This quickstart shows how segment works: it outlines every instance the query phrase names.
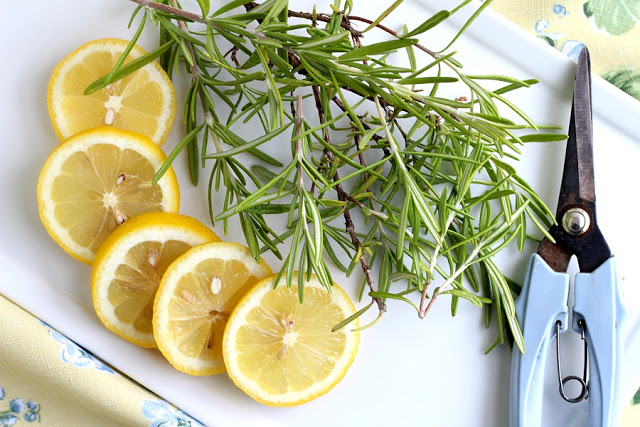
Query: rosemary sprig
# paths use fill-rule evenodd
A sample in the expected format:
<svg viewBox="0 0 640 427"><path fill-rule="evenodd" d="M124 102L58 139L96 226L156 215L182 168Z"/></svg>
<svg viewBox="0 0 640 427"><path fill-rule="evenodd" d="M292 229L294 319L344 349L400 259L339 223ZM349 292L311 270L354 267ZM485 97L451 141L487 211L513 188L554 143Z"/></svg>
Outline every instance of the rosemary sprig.
<svg viewBox="0 0 640 427"><path fill-rule="evenodd" d="M171 77L184 70L192 78L182 110L187 132L155 175L157 180L186 146L192 181L197 184L200 170L207 162L214 162L208 183L211 222L222 221L226 233L229 219L238 218L247 244L256 258L268 250L284 261L279 275L288 285L296 273L300 284L315 273L330 292L332 284L329 262L349 276L359 267L362 272L362 296L367 294L371 302L335 328L343 327L375 305L384 314L387 299L407 301L422 319L440 296L451 295L451 311L454 316L461 298L485 309L485 326L498 319L498 342L504 342L507 332L522 351L525 345L515 316L510 282L493 262L494 255L515 240L521 252L532 223L544 233L554 216L514 168L524 142L561 140L557 134L534 133L519 137L515 130L540 128L504 95L511 90L529 87L537 80L524 81L501 75L466 75L450 47L490 1L485 2L453 38L444 52L436 52L419 43L417 37L432 29L469 3L465 0L456 9L437 12L415 28L398 33L381 23L403 3L398 0L374 20L352 14L353 1L334 1L328 13L291 11L287 0L267 0L260 4L246 0L235 0L211 12L209 0L199 0L200 14L183 10L175 0L168 4L145 0L134 0L143 16L132 46L147 21L159 26L161 47L123 66L125 54L110 74L92 84L86 91L94 91L158 58ZM283 164L260 149L267 144L281 144L284 131L291 129L289 160ZM236 130L247 125L262 127L262 136L246 142ZM453 100L439 96L442 85L456 84L466 95ZM361 42L364 33L378 30L391 39L366 45ZM272 216L283 217L284 232L272 229ZM400 54L407 54L409 66L393 65ZM520 117L522 125L505 118L501 109ZM486 80L505 85L487 90ZM424 55L427 63L419 67L417 54ZM309 99L316 114L305 114ZM217 208L212 201L219 196L223 201ZM361 32L354 23L369 25ZM300 286L300 301L304 299L304 286Z"/></svg>

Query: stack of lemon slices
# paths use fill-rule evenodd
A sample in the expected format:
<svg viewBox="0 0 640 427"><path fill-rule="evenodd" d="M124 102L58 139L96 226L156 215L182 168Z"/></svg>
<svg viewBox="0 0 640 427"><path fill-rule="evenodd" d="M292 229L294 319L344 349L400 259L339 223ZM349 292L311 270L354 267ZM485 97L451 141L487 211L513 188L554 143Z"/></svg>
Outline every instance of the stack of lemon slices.
<svg viewBox="0 0 640 427"><path fill-rule="evenodd" d="M103 39L87 43L68 55L55 69L49 83L47 103L55 132L63 142L51 153L42 170L38 184L38 201L41 218L47 230L65 251L83 262L91 263L102 241L118 226L130 218L145 212L179 212L179 188L174 172L170 170L156 183L151 183L156 171L167 159L160 146L164 141L171 127L176 111L175 93L171 81L159 64L153 62L123 79L90 95L83 94L85 88L95 80L111 71L128 45L127 40ZM128 60L145 55L144 51L136 46L131 52Z"/></svg>
<svg viewBox="0 0 640 427"><path fill-rule="evenodd" d="M305 304L299 303L297 285L276 287L276 276L262 259L256 260L245 246L222 242L212 230L191 217L179 214L179 190L176 176L171 168L155 183L152 179L167 157L160 148L170 130L177 109L172 81L155 61L122 79L90 95L84 95L85 87L112 70L129 43L125 40L105 39L90 42L76 49L55 68L49 84L47 101L54 130L63 142L55 148L43 166L38 183L37 194L40 216L47 231L66 253L91 266L91 293L96 313L106 327L124 339L143 347L158 348L174 368L192 375L210 375L226 371L235 383L253 398L267 405L286 406L301 404L327 392L344 376L355 356L359 341L359 333L342 330L333 333L332 327L355 312L352 301L336 284L328 293L313 276L305 286ZM136 45L131 51L128 61L146 54Z"/></svg>

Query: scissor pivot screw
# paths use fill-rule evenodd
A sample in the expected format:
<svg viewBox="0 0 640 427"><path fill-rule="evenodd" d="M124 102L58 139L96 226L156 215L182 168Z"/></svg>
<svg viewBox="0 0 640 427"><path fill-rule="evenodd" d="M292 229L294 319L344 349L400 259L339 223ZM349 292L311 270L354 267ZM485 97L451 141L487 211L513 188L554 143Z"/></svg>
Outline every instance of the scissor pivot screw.
<svg viewBox="0 0 640 427"><path fill-rule="evenodd" d="M589 229L590 225L590 216L584 209L580 208L571 208L564 213L562 220L562 224L563 228L567 233L571 235L576 236L580 235L584 233Z"/></svg>

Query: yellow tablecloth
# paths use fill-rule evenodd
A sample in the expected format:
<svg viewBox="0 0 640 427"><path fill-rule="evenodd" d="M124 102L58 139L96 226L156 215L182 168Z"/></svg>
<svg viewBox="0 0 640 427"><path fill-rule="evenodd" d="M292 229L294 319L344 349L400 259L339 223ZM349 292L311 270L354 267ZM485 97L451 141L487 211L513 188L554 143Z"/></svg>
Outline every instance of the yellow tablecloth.
<svg viewBox="0 0 640 427"><path fill-rule="evenodd" d="M0 295L0 426L22 425L35 422L48 426L182 426L200 426L201 424L186 414L112 368L43 322Z"/></svg>
<svg viewBox="0 0 640 427"><path fill-rule="evenodd" d="M5 298L0 295L0 426L39 422L48 426L64 425L123 426L149 425L154 426L195 426L200 424L189 416L123 375ZM494 0L492 7L547 43L572 57L577 57L583 43L587 43L592 54L593 69L619 88L640 100L640 3L636 0L593 0L567 1L561 4L548 0ZM624 426L640 426L640 389L624 415Z"/></svg>
<svg viewBox="0 0 640 427"><path fill-rule="evenodd" d="M537 37L576 60L584 43L589 47L592 63L592 70L633 97L640 100L640 0L495 0L490 5L497 11Z"/></svg>

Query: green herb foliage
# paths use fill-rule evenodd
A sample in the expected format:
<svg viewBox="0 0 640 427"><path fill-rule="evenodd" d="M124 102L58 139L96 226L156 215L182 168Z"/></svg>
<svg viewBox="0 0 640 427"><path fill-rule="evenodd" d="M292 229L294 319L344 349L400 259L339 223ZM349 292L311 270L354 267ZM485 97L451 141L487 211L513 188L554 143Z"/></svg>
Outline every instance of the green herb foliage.
<svg viewBox="0 0 640 427"><path fill-rule="evenodd" d="M512 284L499 270L492 258L514 240L522 251L531 223L544 233L553 220L548 208L513 168L524 142L558 140L557 134L533 133L523 136L516 130L539 128L503 94L536 83L497 75L465 75L454 51L435 52L419 43L417 37L438 25L467 4L467 0L454 9L439 11L416 28L397 33L381 23L403 3L397 0L375 20L354 16L352 0L333 2L328 13L291 11L287 0L266 0L262 5L245 0L231 1L214 11L208 1L199 1L200 13L185 12L176 2L170 4L134 0L143 15L140 26L150 21L159 27L159 49L124 66L122 60L111 73L89 86L93 91L157 58L171 77L185 70L192 78L182 110L187 135L178 143L156 176L157 180L185 147L194 185L207 161L214 163L208 181L211 222L222 222L226 233L230 218L239 220L246 242L255 258L268 250L283 260L279 278L288 284L296 274L300 284L314 273L330 292L333 281L328 262L350 276L357 268L362 274L361 296L372 301L335 328L342 327L374 306L382 316L388 299L406 301L422 319L440 295L450 295L453 316L461 298L485 309L485 325L498 321L498 343L509 333L522 352L525 348L514 310ZM282 139L284 132L290 134L290 157L283 164L262 150L265 145ZM262 135L248 142L233 130L244 124L257 122L263 129ZM353 23L365 24L367 34L381 31L387 40L365 45ZM469 95L455 99L439 96L442 86L457 83ZM282 217L287 231L277 232L268 225L274 216ZM514 112L523 124L505 118L499 109ZM393 65L392 60L406 54L406 66ZM417 54L428 58L426 66L418 68ZM214 195L223 193L221 206L212 204ZM497 89L485 89L485 81L493 81ZM300 301L304 300L304 286L300 286ZM459 31L466 29L481 9Z"/></svg>

